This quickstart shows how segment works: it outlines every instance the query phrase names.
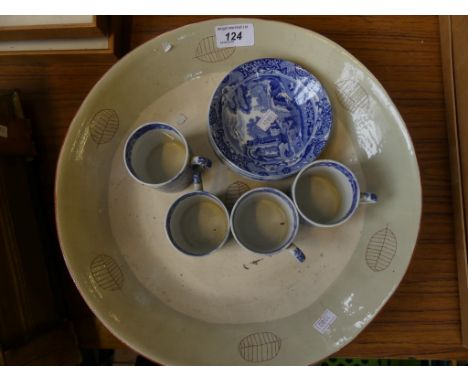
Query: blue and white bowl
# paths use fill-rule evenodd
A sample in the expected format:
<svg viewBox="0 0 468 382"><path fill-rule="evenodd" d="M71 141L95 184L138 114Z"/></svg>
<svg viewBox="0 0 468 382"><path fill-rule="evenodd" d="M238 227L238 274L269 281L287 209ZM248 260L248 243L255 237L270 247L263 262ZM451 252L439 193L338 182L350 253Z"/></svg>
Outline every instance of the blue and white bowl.
<svg viewBox="0 0 468 382"><path fill-rule="evenodd" d="M264 58L247 62L235 68L225 77L215 91L211 101L209 112L209 138L214 150L221 160L237 173L255 180L279 180L299 172L303 167L317 158L326 146L332 127L332 110L330 101L326 91L317 78L295 63L277 58Z"/></svg>

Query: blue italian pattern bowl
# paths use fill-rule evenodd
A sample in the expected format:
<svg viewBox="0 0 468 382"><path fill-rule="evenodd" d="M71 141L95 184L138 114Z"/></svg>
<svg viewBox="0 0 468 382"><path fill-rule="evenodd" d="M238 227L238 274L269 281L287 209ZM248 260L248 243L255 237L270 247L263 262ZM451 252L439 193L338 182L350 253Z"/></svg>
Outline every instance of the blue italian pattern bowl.
<svg viewBox="0 0 468 382"><path fill-rule="evenodd" d="M332 126L332 108L327 92L317 78L295 63L277 58L264 58L247 62L235 68L224 78L215 91L211 101L209 112L209 138L214 150L221 160L237 173L255 180L277 180L285 178L300 171L303 167L317 158L324 149L329 138Z"/></svg>

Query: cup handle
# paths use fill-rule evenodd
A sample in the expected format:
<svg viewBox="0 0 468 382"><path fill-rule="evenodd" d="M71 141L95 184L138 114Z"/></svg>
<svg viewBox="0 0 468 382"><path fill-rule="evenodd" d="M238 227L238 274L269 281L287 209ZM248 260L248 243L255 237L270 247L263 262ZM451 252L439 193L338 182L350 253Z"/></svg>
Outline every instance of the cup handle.
<svg viewBox="0 0 468 382"><path fill-rule="evenodd" d="M191 160L191 167L193 172L192 179L195 191L202 191L203 189L202 177L201 175L203 170L211 167L212 163L210 159L202 156L194 156Z"/></svg>
<svg viewBox="0 0 468 382"><path fill-rule="evenodd" d="M297 247L293 242L287 249L296 259L297 261L301 263L305 261L306 258L305 255L299 247Z"/></svg>
<svg viewBox="0 0 468 382"><path fill-rule="evenodd" d="M377 203L378 199L378 197L375 193L367 192L362 192L360 195L360 203L363 204L372 204Z"/></svg>

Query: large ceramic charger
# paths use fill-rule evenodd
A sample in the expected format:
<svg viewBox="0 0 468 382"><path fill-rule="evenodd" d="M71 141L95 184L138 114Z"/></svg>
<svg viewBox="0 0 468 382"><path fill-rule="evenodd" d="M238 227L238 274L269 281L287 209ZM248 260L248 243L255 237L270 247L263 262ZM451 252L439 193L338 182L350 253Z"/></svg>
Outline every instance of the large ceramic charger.
<svg viewBox="0 0 468 382"><path fill-rule="evenodd" d="M94 313L114 335L146 357L164 364L311 364L329 356L353 340L376 315L398 286L409 264L417 238L421 211L421 185L415 151L404 123L394 104L376 78L357 60L337 44L313 32L283 23L241 19L218 19L186 26L162 35L138 47L110 69L87 96L71 124L60 155L56 184L56 217L60 243L67 266L81 294ZM207 125L209 103L215 89L230 70L247 61L264 57L276 57L296 63L317 77L329 94L333 112L333 128L327 147L320 157L341 161L354 171L363 190L377 193L380 201L375 205L361 206L351 220L336 229L321 229L302 225L295 242L306 254L307 260L301 264L285 252L268 258L245 252L232 239L218 252L201 258L185 256L173 249L165 236L164 221L169 205L183 193L167 194L138 184L126 173L123 162L123 145L130 132L143 123L157 121L172 124L183 133L196 154L211 157L214 166L204 175L204 188L220 196L229 207L243 191L266 184L245 179L219 162L209 143ZM215 27L244 23L253 25L255 42L252 46L216 48ZM293 178L267 183L288 192Z"/></svg>

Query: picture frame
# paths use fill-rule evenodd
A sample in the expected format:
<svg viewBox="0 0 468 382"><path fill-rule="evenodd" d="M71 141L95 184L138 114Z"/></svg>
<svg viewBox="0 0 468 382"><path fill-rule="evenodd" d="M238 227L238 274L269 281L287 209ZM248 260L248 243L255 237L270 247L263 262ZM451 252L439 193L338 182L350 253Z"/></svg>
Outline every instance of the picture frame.
<svg viewBox="0 0 468 382"><path fill-rule="evenodd" d="M102 37L106 36L108 29L108 17L92 15L76 16L8 16L0 15L0 41L37 40L60 39L93 38Z"/></svg>

